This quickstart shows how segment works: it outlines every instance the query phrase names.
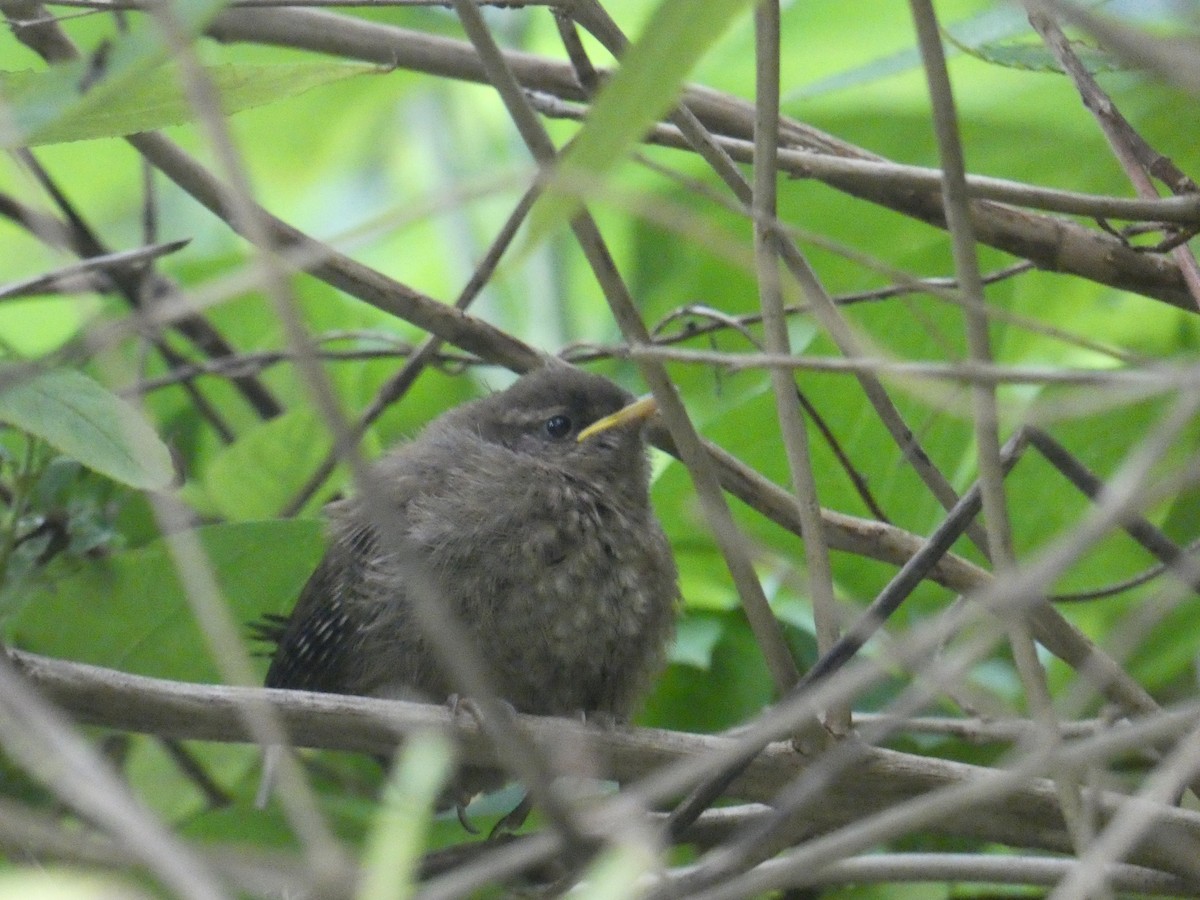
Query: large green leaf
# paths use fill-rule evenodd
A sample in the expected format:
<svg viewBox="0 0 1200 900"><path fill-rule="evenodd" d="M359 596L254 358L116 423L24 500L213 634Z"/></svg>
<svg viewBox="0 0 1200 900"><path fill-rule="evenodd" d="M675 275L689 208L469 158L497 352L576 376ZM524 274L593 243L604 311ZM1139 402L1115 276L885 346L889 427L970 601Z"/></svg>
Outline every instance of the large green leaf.
<svg viewBox="0 0 1200 900"><path fill-rule="evenodd" d="M33 651L156 677L205 682L216 681L217 673L192 614L182 578L166 539L92 563L32 598L11 626L14 642ZM289 608L321 555L321 524L313 519L210 526L195 531L224 599L239 620L249 622L267 612L276 613Z"/></svg>
<svg viewBox="0 0 1200 900"><path fill-rule="evenodd" d="M321 417L311 410L296 410L249 429L234 444L220 452L205 472L204 487L217 512L228 520L266 519L279 515L287 504L297 496L332 448L331 436Z"/></svg>
<svg viewBox="0 0 1200 900"><path fill-rule="evenodd" d="M745 621L734 614L711 619L721 627L720 638L711 649L707 665L703 669L684 663L673 663L659 679L638 720L639 724L698 732L718 731L738 723L755 714L772 701L771 681L760 650Z"/></svg>
<svg viewBox="0 0 1200 900"><path fill-rule="evenodd" d="M198 112L185 93L179 65L166 63L131 79L111 78L82 94L78 88L87 68L82 60L48 70L0 73L0 96L8 106L10 121L2 139L6 146L37 145L128 135L196 120ZM322 84L379 70L373 67L357 64L324 62L271 65L236 64L208 67L203 70L216 89L222 112L230 114L290 97Z"/></svg>
<svg viewBox="0 0 1200 900"><path fill-rule="evenodd" d="M0 106L5 111L0 123L0 142L6 146L31 145L36 134L92 109L116 103L128 93L136 93L154 79L151 74L160 64L176 55L178 41L197 34L220 13L228 0L174 0L162 8L158 16L140 17L115 37L106 38L91 51L74 60L56 64L44 73L16 73L16 80L0 79Z"/></svg>
<svg viewBox="0 0 1200 900"><path fill-rule="evenodd" d="M131 405L83 374L72 370L51 370L29 375L13 365L0 369L0 420L38 437L92 469L136 488L157 489L164 487L171 481L174 471L170 453L153 429Z"/></svg>

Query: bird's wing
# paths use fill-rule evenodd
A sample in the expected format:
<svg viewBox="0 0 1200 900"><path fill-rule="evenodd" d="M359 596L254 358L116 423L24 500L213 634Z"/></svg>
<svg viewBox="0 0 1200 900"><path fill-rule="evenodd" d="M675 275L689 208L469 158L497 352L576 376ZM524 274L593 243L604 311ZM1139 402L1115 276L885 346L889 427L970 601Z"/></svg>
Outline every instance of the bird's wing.
<svg viewBox="0 0 1200 900"><path fill-rule="evenodd" d="M361 643L362 611L370 605L362 603L366 574L378 550L378 537L372 526L360 524L337 537L303 589L291 615L286 621L269 621L258 627L258 634L277 643L265 686L328 692L347 692L356 680L356 646Z"/></svg>

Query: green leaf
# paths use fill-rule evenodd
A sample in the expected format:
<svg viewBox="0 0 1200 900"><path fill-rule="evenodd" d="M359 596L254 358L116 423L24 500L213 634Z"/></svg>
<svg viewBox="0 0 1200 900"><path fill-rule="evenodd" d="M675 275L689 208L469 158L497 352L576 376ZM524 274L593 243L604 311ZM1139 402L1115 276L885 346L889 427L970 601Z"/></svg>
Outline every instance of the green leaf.
<svg viewBox="0 0 1200 900"><path fill-rule="evenodd" d="M184 123L198 118L198 112L183 90L183 77L177 64L168 63L132 78L108 79L85 93L79 91L86 64L77 62L46 71L0 73L0 96L10 108L12 126L3 137L6 146L31 146L126 135ZM379 70L367 65L325 62L278 65L221 65L203 69L218 93L221 110L226 115L292 97L319 85Z"/></svg>
<svg viewBox="0 0 1200 900"><path fill-rule="evenodd" d="M845 62L830 73L785 91L782 104L787 108L799 101L834 93L858 100L852 89L889 81L895 84L896 77L921 68L920 54L915 46L907 45L902 50L894 50L896 29L894 25L889 28L882 17L873 23L874 27L856 35L856 49L867 56L867 62ZM1017 7L1004 4L989 7L966 17L948 23L943 30L947 38L947 56L952 58L957 47L1029 35L1031 31L1027 16ZM813 19L807 16L804 21L792 24L799 29L791 37L827 43L835 39L843 23L820 17ZM871 47L879 47L877 55L871 56ZM822 34L818 29L829 29Z"/></svg>
<svg viewBox="0 0 1200 900"><path fill-rule="evenodd" d="M33 359L46 355L60 348L77 334L83 323L93 318L102 306L100 298L77 294L72 296L44 296L28 297L0 303L0 331L5 347L10 349L13 355L20 358Z"/></svg>
<svg viewBox="0 0 1200 900"><path fill-rule="evenodd" d="M690 615L682 618L678 623L675 639L671 652L671 662L705 670L710 668L714 651L724 632L724 625L718 618L709 616Z"/></svg>
<svg viewBox="0 0 1200 900"><path fill-rule="evenodd" d="M15 643L32 651L155 677L211 683L219 678L193 615L167 539L160 539L142 548L95 561L32 598L10 628ZM289 609L323 552L322 525L313 519L210 526L195 531L223 596L237 619L247 622Z"/></svg>
<svg viewBox="0 0 1200 900"><path fill-rule="evenodd" d="M714 618L722 628L721 636L713 648L707 666L702 669L673 662L658 680L637 722L642 725L703 733L720 731L745 720L773 700L771 680L760 649L742 615L738 613Z"/></svg>
<svg viewBox="0 0 1200 900"><path fill-rule="evenodd" d="M949 32L945 32L948 41L965 53L983 61L1009 68L1031 71L1063 73L1063 69L1055 57L1043 44L1018 41L987 42L976 44L969 44L957 41ZM1094 74L1103 72L1124 71L1130 68L1111 54L1099 48L1070 40L1072 50L1088 72Z"/></svg>
<svg viewBox="0 0 1200 900"><path fill-rule="evenodd" d="M330 450L331 440L327 430L322 427L318 417L308 410L296 410L282 415L248 430L215 458L205 471L203 481L205 492L219 515L231 520L248 520L274 518L301 488L313 468Z"/></svg>
<svg viewBox="0 0 1200 900"><path fill-rule="evenodd" d="M656 9L639 40L628 49L615 76L601 89L585 124L559 163L545 196L534 211L530 241L537 242L572 216L581 204L581 195L594 195L602 191L606 175L623 160L648 129L676 103L686 77L739 13L752 4L746 0L708 0L699 16L695 0L665 0Z"/></svg>
<svg viewBox="0 0 1200 900"><path fill-rule="evenodd" d="M160 489L171 482L174 472L170 452L135 408L83 374L72 370L52 370L29 375L23 367L10 365L0 368L0 420L38 437L84 465L113 479L140 489Z"/></svg>
<svg viewBox="0 0 1200 900"><path fill-rule="evenodd" d="M0 142L7 146L29 145L35 133L96 106L104 107L130 92L136 92L148 82L153 69L173 57L175 42L198 34L226 5L227 0L176 0L157 17L135 18L132 26L117 37L103 40L91 53L79 59L55 65L45 72L21 74L15 91L7 80L0 80L0 99L5 107L5 115L0 123ZM168 20L173 33L170 43L165 39L163 26Z"/></svg>
<svg viewBox="0 0 1200 900"><path fill-rule="evenodd" d="M231 520L267 519L279 515L285 506L295 498L332 448L332 439L322 417L310 410L297 410L282 415L248 430L233 444L218 455L205 471L203 486L205 494L220 515ZM336 479L329 479L324 498L336 488Z"/></svg>

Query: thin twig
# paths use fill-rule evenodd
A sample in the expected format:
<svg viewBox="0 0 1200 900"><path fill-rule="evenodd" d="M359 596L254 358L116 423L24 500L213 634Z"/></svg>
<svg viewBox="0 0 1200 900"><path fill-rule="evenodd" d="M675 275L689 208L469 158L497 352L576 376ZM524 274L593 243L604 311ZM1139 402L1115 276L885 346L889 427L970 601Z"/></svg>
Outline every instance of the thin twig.
<svg viewBox="0 0 1200 900"><path fill-rule="evenodd" d="M817 660L789 694L789 701L794 702L813 687L842 669L893 614L938 561L963 534L981 508L981 490L977 485L965 493L925 544L900 570L848 631ZM739 777L762 747L750 746L747 753L734 765L727 766L691 792L673 811L668 824L673 834L680 834ZM1025 440L1019 435L1005 448L1004 465L1010 467L1019 459ZM764 831L772 826L763 824Z"/></svg>
<svg viewBox="0 0 1200 900"><path fill-rule="evenodd" d="M113 269L133 267L150 260L177 252L189 243L189 239L149 245L126 251L119 251L88 258L76 263L64 266L48 273L0 287L0 301L48 293L69 293L79 291L95 291L107 289L104 283L106 274Z"/></svg>
<svg viewBox="0 0 1200 900"><path fill-rule="evenodd" d="M909 0L933 111L933 122L943 174L943 194L947 225L951 238L956 277L965 301L965 329L972 362L987 365L993 362L988 321L983 311L986 303L977 257L975 236L965 174L966 170L955 107L939 26L931 0ZM979 468L982 505L987 538L986 549L998 578L1006 578L1016 565L1000 445L998 408L993 388L977 384L972 387L973 424ZM1021 616L1005 622L1014 661L1029 705L1043 729L1046 742L1051 744L1059 739L1060 731L1043 667L1037 655L1028 621ZM1082 851L1087 841L1079 783L1065 772L1056 773L1055 784L1077 851Z"/></svg>
<svg viewBox="0 0 1200 900"><path fill-rule="evenodd" d="M777 177L775 162L778 139L779 99L780 10L776 0L764 0L755 9L756 110L753 197L751 202L756 272L766 348L768 352L790 356L791 349L783 307L783 290L775 226L777 215ZM804 538L809 590L819 653L827 653L838 639L838 625L829 555L821 526L820 504L813 470L806 427L792 372L780 369L770 371L778 421ZM844 733L850 726L850 709L845 706L826 711L825 725L835 734ZM808 736L823 737L818 730L810 728Z"/></svg>

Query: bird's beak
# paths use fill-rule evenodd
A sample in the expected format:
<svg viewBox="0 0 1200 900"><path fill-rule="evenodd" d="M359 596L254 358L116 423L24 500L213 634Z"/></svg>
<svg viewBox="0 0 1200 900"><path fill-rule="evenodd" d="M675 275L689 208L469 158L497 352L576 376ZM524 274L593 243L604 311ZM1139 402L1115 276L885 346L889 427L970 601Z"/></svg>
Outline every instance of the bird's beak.
<svg viewBox="0 0 1200 900"><path fill-rule="evenodd" d="M634 422L638 423L646 421L657 411L657 404L652 396L648 395L638 399L617 411L596 421L581 431L577 437L577 441L581 442L597 434L619 426Z"/></svg>

